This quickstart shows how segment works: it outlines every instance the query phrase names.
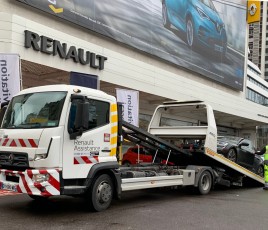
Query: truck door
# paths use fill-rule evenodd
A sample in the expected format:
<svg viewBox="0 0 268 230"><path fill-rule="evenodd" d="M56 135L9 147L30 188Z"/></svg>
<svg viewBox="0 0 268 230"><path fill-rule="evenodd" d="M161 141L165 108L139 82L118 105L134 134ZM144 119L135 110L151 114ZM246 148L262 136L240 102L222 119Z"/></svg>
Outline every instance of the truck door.
<svg viewBox="0 0 268 230"><path fill-rule="evenodd" d="M115 161L117 157L111 156L110 143L111 134L110 115L110 104L108 101L104 101L97 99L92 98L88 99L88 97L84 103L89 103L88 110L88 118L86 119L88 123L86 128L83 128L82 135L78 136L72 141L69 135L74 132L75 127L74 124L76 113L77 103L82 103L77 100L72 101L69 112L68 125L65 138L64 137L65 142L63 145L63 178L83 178L87 177L89 171L92 166L98 162Z"/></svg>

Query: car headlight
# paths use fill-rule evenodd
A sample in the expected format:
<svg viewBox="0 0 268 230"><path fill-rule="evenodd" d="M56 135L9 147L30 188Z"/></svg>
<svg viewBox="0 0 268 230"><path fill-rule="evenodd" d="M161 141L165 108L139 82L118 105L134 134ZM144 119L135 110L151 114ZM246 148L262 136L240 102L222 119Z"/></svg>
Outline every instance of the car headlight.
<svg viewBox="0 0 268 230"><path fill-rule="evenodd" d="M47 158L47 153L43 153L41 154L35 154L34 161L42 160L43 159Z"/></svg>
<svg viewBox="0 0 268 230"><path fill-rule="evenodd" d="M49 180L49 174L34 174L32 179L34 183L41 183Z"/></svg>
<svg viewBox="0 0 268 230"><path fill-rule="evenodd" d="M204 11L197 7L196 8L198 12L201 17L201 18L205 19L210 20L210 19Z"/></svg>

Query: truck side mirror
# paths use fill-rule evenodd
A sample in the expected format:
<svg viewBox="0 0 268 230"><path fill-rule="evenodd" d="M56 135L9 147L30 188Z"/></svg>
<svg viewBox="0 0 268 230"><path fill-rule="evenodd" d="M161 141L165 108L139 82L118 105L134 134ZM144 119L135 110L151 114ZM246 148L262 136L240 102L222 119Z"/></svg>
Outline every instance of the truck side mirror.
<svg viewBox="0 0 268 230"><path fill-rule="evenodd" d="M88 129L89 125L88 126L89 116L89 103L87 102L79 102L81 103L77 103L76 110L74 125L74 129L72 133L70 133L70 139L73 140L82 135L83 131Z"/></svg>

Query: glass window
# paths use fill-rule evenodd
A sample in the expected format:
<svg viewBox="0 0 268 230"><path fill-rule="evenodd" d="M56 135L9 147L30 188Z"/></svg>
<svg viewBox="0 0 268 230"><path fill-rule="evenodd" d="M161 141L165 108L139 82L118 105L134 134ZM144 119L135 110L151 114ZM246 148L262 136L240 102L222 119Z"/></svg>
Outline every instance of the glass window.
<svg viewBox="0 0 268 230"><path fill-rule="evenodd" d="M8 107L2 126L2 128L19 129L26 129L41 128L54 127L58 126L63 106L67 92L42 92L38 93L33 93L21 95L14 97Z"/></svg>
<svg viewBox="0 0 268 230"><path fill-rule="evenodd" d="M86 103L89 103L89 110L88 125L88 129L86 130L90 130L104 125L109 124L110 106L111 105L107 102L102 101L93 99L87 99ZM68 125L69 134L73 130L75 130L74 123L75 119L76 109L78 103L81 103L81 100L74 100L72 103L70 110L69 119L69 127Z"/></svg>

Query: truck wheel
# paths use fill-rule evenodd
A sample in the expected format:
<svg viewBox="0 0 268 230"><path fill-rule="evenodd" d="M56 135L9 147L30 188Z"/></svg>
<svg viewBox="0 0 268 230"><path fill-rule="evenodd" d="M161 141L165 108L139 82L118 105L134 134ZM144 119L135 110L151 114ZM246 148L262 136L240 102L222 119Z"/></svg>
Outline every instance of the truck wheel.
<svg viewBox="0 0 268 230"><path fill-rule="evenodd" d="M96 178L92 185L87 197L90 207L93 211L98 211L96 212L102 211L106 209L110 206L113 196L113 183L109 175L105 174L103 174Z"/></svg>
<svg viewBox="0 0 268 230"><path fill-rule="evenodd" d="M199 179L198 184L198 188L197 186L199 194L204 195L209 193L212 185L212 179L211 174L207 171L203 171L200 176Z"/></svg>

